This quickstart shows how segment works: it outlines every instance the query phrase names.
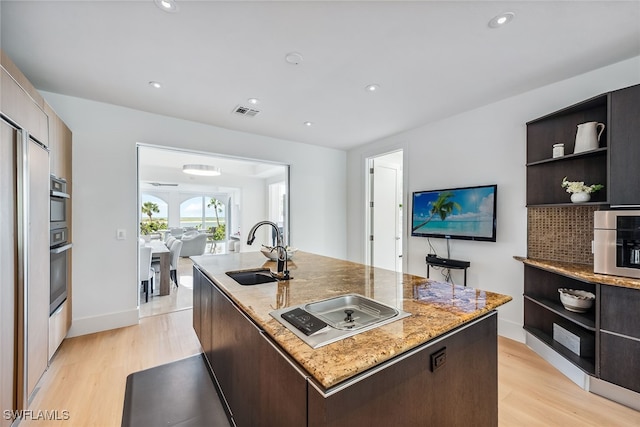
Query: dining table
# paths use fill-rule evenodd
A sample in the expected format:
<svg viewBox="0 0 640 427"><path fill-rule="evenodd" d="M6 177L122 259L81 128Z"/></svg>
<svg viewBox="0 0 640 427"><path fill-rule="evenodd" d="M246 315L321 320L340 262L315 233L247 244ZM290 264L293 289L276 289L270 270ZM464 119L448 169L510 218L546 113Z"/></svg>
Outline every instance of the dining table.
<svg viewBox="0 0 640 427"><path fill-rule="evenodd" d="M159 257L160 265L160 289L159 296L170 295L170 251L163 241L151 240L146 244L152 248L152 258Z"/></svg>

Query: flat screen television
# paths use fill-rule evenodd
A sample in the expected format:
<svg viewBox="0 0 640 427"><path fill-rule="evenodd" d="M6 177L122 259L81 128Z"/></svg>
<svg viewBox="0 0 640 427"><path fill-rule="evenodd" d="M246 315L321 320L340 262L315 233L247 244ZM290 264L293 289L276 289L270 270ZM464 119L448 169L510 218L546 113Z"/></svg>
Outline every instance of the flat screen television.
<svg viewBox="0 0 640 427"><path fill-rule="evenodd" d="M414 192L412 199L411 236L484 241L496 242L496 203L497 185L479 186Z"/></svg>

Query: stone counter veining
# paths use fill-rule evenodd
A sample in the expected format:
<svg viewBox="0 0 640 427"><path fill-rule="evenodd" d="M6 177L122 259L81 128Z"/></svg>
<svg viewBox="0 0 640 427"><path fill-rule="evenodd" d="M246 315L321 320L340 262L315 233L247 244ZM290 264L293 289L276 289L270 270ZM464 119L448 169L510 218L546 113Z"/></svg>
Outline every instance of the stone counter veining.
<svg viewBox="0 0 640 427"><path fill-rule="evenodd" d="M267 261L260 252L190 257L212 281L297 362L326 390L370 368L418 346L488 313L511 300L510 296L440 282L413 275L397 273L342 260L301 252L297 252L289 264L292 280L242 287L224 272L262 267L275 269L275 262ZM411 313L408 317L314 350L269 315L273 310L342 295L349 293L357 293Z"/></svg>
<svg viewBox="0 0 640 427"><path fill-rule="evenodd" d="M629 278L620 276L609 275L594 273L592 265L546 260L528 258L515 256L515 259L522 262L526 265L528 265L580 280L588 282L628 288L640 289L640 279Z"/></svg>

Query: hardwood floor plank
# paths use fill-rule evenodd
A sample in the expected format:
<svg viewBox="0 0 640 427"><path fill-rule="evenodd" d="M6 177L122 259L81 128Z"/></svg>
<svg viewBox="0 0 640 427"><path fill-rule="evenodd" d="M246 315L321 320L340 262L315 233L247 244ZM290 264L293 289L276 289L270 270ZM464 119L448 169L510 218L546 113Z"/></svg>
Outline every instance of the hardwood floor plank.
<svg viewBox="0 0 640 427"><path fill-rule="evenodd" d="M142 319L138 325L64 340L40 384L40 389L29 406L34 416L40 411L68 411L69 419L56 421L24 420L19 426L62 426L95 427L120 426L127 375L132 373L200 353L200 345L191 326L192 310L185 310Z"/></svg>
<svg viewBox="0 0 640 427"><path fill-rule="evenodd" d="M499 378L499 426L513 426L592 426L596 427L609 426L640 426L640 412L634 410L583 390L523 344L499 336L498 374Z"/></svg>
<svg viewBox="0 0 640 427"><path fill-rule="evenodd" d="M200 346L191 325L192 309L143 318L138 325L65 340L39 385L40 389L29 406L35 415L40 410L57 411L60 416L65 409L70 419L57 421L25 420L20 426L60 426L97 427L120 426L127 375L131 373L187 357L200 352ZM498 375L499 379L499 427L546 426L579 427L598 426L640 426L640 412L633 410L581 389L523 344L501 337L499 341Z"/></svg>

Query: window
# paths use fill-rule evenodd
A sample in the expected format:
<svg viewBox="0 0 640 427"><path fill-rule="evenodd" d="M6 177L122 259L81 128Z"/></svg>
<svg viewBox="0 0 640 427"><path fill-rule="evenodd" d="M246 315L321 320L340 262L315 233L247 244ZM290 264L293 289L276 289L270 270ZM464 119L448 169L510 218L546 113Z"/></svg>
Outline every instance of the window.
<svg viewBox="0 0 640 427"><path fill-rule="evenodd" d="M203 230L213 227L223 226L226 222L226 206L223 201L224 197L217 197L209 195L202 195L200 196L192 197L184 201L180 205L180 227L192 227ZM218 201L212 205L211 200Z"/></svg>
<svg viewBox="0 0 640 427"><path fill-rule="evenodd" d="M158 213L154 212L149 212L152 214L151 219L156 220L162 220L168 223L168 204L163 200L153 195L146 193L142 193L141 198L142 205L143 207L147 201L156 205L159 211ZM149 220L149 214L141 213L141 221Z"/></svg>

